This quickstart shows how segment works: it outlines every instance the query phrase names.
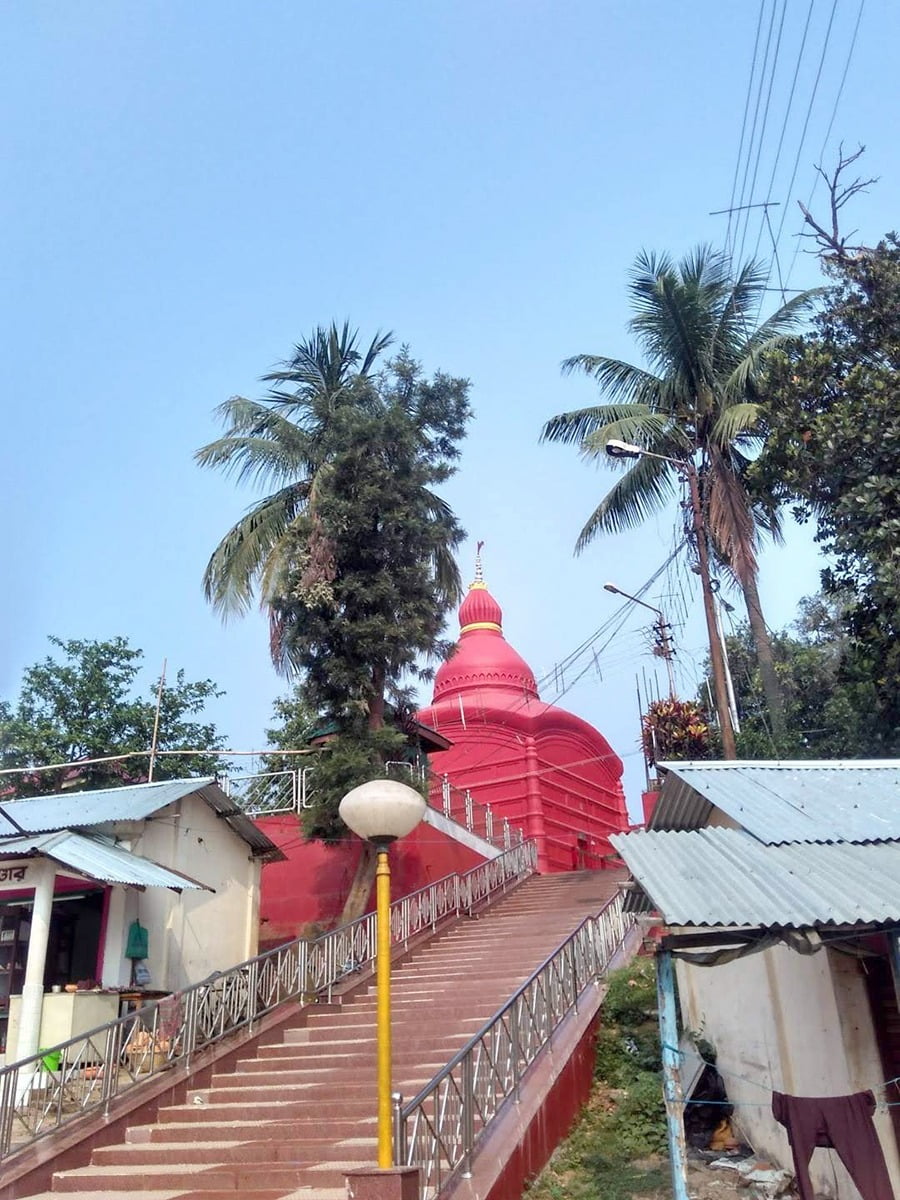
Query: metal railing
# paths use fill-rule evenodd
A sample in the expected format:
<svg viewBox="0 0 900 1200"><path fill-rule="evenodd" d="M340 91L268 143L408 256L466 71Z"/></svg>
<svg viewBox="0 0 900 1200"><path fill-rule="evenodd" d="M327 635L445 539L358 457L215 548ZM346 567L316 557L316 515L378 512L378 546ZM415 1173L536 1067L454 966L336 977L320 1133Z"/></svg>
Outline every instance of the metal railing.
<svg viewBox="0 0 900 1200"><path fill-rule="evenodd" d="M623 911L623 899L620 892L595 916L588 918L531 976L497 1014L477 1033L446 1067L409 1102L395 1098L395 1162L420 1168L420 1200L433 1200L456 1172L469 1173L479 1140L504 1103L516 1093L523 1076L565 1016L575 1010L586 987L601 977L636 919Z"/></svg>
<svg viewBox="0 0 900 1200"><path fill-rule="evenodd" d="M523 840L523 833L505 818L496 818L490 806L479 803L469 789L461 789L450 783L447 775L436 775L421 764L402 761L389 761L384 764L385 775L422 788L431 807L496 847L506 850ZM311 807L314 795L315 765L307 768L224 777L221 782L223 789L251 818L295 812Z"/></svg>
<svg viewBox="0 0 900 1200"><path fill-rule="evenodd" d="M196 1053L239 1029L252 1028L255 1021L287 1001L331 1000L334 985L373 962L377 944L374 912L313 941L299 939L276 948L130 1014L0 1069L0 1159L90 1111L107 1112L113 1100L134 1086L176 1065L188 1066ZM536 870L535 844L528 841L462 875L453 873L391 905L391 944L399 945L450 917L460 915Z"/></svg>
<svg viewBox="0 0 900 1200"><path fill-rule="evenodd" d="M220 782L223 789L248 815L255 817L297 812L311 806L312 791L310 776L314 768L307 767L299 770L284 770L223 777Z"/></svg>

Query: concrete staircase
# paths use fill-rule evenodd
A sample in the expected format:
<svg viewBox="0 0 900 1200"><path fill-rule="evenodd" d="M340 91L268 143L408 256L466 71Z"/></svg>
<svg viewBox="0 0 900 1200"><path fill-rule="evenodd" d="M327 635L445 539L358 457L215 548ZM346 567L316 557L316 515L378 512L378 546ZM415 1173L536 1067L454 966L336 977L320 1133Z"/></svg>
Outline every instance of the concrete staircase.
<svg viewBox="0 0 900 1200"><path fill-rule="evenodd" d="M219 1200L250 1192L254 1200L345 1200L345 1170L375 1162L375 1007L374 986L347 998L342 1005L310 1009L303 1027L287 1028L280 1043L260 1046L255 1057L240 1060L233 1072L214 1075L209 1088L188 1094L186 1104L160 1109L156 1124L130 1127L123 1144L94 1149L90 1165L54 1174L51 1191L40 1196L146 1200ZM612 871L533 877L476 919L457 922L395 966L393 984L394 1088L410 1099L458 1050L574 928L613 894L617 877Z"/></svg>

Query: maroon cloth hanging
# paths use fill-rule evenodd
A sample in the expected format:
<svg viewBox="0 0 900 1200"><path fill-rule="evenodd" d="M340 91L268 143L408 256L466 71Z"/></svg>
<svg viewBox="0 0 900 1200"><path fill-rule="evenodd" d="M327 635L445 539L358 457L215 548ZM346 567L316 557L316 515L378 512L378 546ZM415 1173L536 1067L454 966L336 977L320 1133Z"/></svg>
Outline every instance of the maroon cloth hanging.
<svg viewBox="0 0 900 1200"><path fill-rule="evenodd" d="M864 1200L895 1200L882 1149L872 1118L876 1104L871 1090L848 1095L835 1097L798 1097L777 1092L773 1093L772 1110L776 1120L786 1128L793 1155L797 1185L802 1200L815 1200L808 1168L813 1150L817 1147L833 1148L850 1174Z"/></svg>

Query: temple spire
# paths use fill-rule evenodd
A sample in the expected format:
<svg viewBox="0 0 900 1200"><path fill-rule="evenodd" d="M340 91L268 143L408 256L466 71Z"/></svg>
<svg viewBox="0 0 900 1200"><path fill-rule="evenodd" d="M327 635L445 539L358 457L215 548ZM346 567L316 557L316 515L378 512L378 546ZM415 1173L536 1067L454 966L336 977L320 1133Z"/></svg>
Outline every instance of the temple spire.
<svg viewBox="0 0 900 1200"><path fill-rule="evenodd" d="M486 585L484 581L481 553L484 541L482 540L477 542L475 561L475 574L473 582L470 585L470 590L475 589L485 589Z"/></svg>

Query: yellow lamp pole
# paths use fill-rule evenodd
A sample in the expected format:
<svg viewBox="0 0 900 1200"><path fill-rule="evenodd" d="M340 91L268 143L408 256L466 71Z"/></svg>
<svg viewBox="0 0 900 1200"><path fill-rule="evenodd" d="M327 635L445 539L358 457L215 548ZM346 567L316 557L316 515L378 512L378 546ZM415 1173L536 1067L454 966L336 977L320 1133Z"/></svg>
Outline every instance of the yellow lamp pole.
<svg viewBox="0 0 900 1200"><path fill-rule="evenodd" d="M391 986L390 869L388 850L382 847L378 851L376 877L376 930L377 1060L378 1167L387 1168L393 1165L391 1094L392 1084Z"/></svg>
<svg viewBox="0 0 900 1200"><path fill-rule="evenodd" d="M352 831L375 845L377 850L376 885L376 986L377 1074L377 1164L380 1169L394 1166L393 1153L391 995L391 913L389 844L412 831L424 815L426 804L422 794L405 784L385 778L371 781L354 788L342 799L339 809L341 818Z"/></svg>

